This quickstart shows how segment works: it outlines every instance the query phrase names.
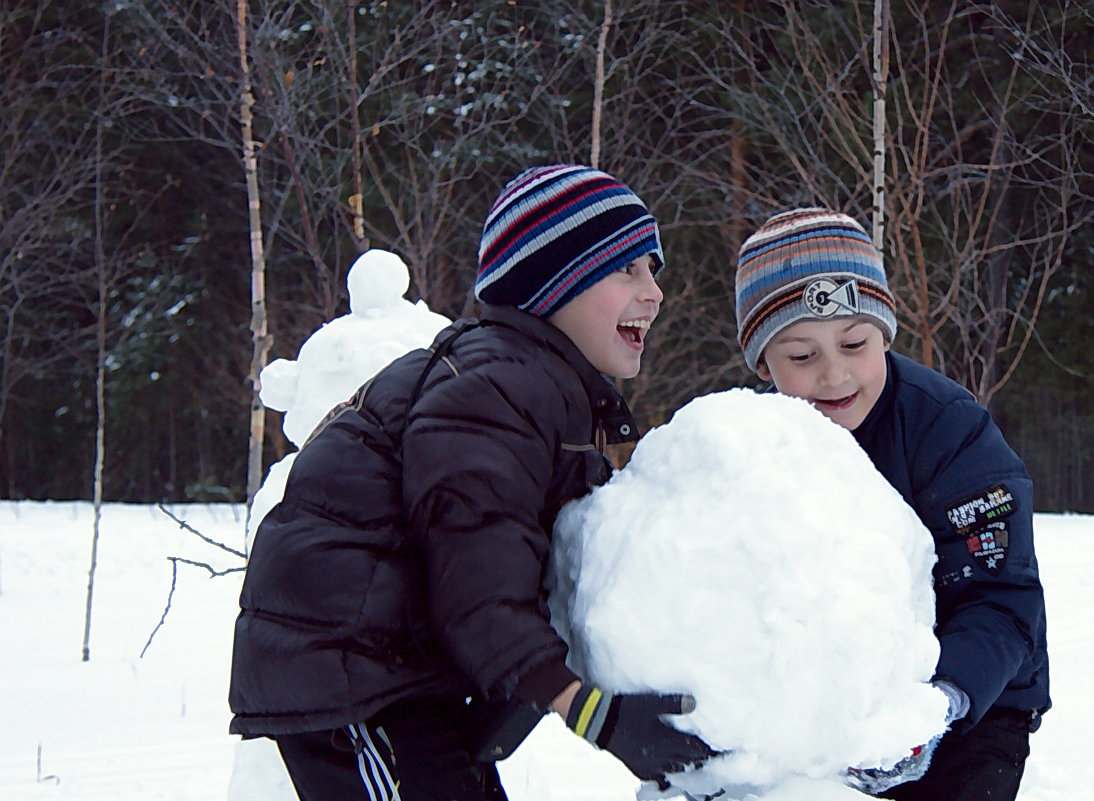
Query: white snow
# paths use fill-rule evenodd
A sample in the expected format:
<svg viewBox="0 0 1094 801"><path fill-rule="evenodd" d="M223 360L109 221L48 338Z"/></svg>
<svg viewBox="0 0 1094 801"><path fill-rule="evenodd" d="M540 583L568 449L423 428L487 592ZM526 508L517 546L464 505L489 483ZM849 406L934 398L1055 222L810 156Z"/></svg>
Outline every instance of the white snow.
<svg viewBox="0 0 1094 801"><path fill-rule="evenodd" d="M613 482L568 509L556 551L562 587L574 589L572 630L589 669L617 687L691 691L700 705L686 724L738 755L703 772L704 780L746 782L763 801L863 798L834 777L844 762L893 757L938 725L940 695L923 684L937 647L929 635L928 541L893 494L865 469L849 435L797 401L734 391L699 398L645 438ZM108 504L104 511L92 618L91 661L80 661L92 528L91 506L76 502L0 502L0 799L292 801L295 797L270 740L241 741L228 735L227 685L241 573L209 574L242 566L242 559L197 538L153 506ZM1094 713L1087 677L1094 653L1086 616L1093 603L1094 517L1039 514L1035 522L1047 603L1055 707L1035 736L1020 799L1034 801L1094 797L1089 721ZM349 276L352 312L316 331L295 360L263 373L264 401L295 414L291 439L299 444L324 414L391 358L430 341L445 319L403 299L405 266L394 254L371 250ZM549 715L500 770L511 801L628 801L639 782L610 755L596 751ZM171 506L171 511L206 536L238 550L246 548L245 509L236 505ZM279 497L290 458L273 467L263 489L265 509ZM171 591L173 567L178 567L170 611L149 645ZM580 543L573 528L579 521L587 533Z"/></svg>
<svg viewBox="0 0 1094 801"><path fill-rule="evenodd" d="M167 556L179 556L225 569L240 561L198 540L153 506L109 504L104 511L91 632L91 661L80 661L92 526L91 505L81 502L0 502L0 800L26 801L296 801L274 748L269 740L242 741L228 734L227 682L241 573L213 578L202 568L181 564L171 610L142 660L140 653L160 619L171 586L172 568ZM1093 734L1094 694L1088 679L1094 651L1088 614L1094 605L1094 517L1040 514L1035 517L1040 564L1047 600L1054 704L1033 737L1021 801L1071 801L1094 798ZM511 801L633 801L638 781L607 754L593 750L550 715L500 768ZM244 537L244 508L234 505L172 506L170 510L204 534L239 549ZM800 777L766 795L765 801L862 799L866 797L825 780ZM717 636L721 620L702 620L706 636Z"/></svg>
<svg viewBox="0 0 1094 801"><path fill-rule="evenodd" d="M793 777L841 777L848 765L889 765L945 729L946 697L928 683L938 658L931 573L935 558L931 535L900 496L877 472L849 432L831 422L803 400L740 389L698 397L640 440L628 465L606 485L564 509L556 529L556 617L567 616L578 673L616 691L688 691L697 699L697 712L681 721L715 748L732 752L695 774L675 778L675 783L697 795L736 786L729 799L768 792Z"/></svg>

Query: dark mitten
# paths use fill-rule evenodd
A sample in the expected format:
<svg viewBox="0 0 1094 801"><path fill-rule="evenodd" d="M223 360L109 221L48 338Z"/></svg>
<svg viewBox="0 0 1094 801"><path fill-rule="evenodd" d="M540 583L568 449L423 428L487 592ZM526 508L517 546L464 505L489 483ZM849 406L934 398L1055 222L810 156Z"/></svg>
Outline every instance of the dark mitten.
<svg viewBox="0 0 1094 801"><path fill-rule="evenodd" d="M573 701L566 719L567 726L599 748L609 751L628 767L638 778L663 782L666 774L683 771L686 767L698 765L716 753L697 736L679 731L664 720L664 716L686 714L696 708L693 697L678 694L662 695L652 693L632 694L613 694L594 686L582 686Z"/></svg>

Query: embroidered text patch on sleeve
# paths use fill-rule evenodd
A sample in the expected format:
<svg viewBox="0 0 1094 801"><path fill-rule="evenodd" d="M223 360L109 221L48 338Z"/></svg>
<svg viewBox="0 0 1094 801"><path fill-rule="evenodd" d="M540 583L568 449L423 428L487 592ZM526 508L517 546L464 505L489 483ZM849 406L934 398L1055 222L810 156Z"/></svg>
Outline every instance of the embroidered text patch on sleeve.
<svg viewBox="0 0 1094 801"><path fill-rule="evenodd" d="M949 521L958 535L964 538L970 557L974 564L996 577L1005 564L1009 542L1009 532L1006 520L1016 511L1016 502L1012 494L1005 486L1000 484L986 489L947 508L946 513Z"/></svg>

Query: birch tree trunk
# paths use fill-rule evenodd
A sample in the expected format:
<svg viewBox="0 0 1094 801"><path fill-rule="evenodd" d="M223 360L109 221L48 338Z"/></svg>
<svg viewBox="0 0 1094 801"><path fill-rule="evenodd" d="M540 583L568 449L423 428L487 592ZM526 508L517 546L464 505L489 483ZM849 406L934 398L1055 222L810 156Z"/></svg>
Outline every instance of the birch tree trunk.
<svg viewBox="0 0 1094 801"><path fill-rule="evenodd" d="M249 509L262 480L262 452L265 424L265 409L260 398L260 374L266 363L271 344L268 328L265 291L265 259L262 235L261 212L254 139L252 109L254 101L248 59L247 34L247 0L237 0L236 26L240 68L240 121L247 194L252 265L251 284L251 327L253 347L249 378L252 386L247 481L247 504Z"/></svg>
<svg viewBox="0 0 1094 801"><path fill-rule="evenodd" d="M599 168L601 137L603 90L605 79L605 55L607 36L612 23L612 7L611 0L604 0L604 18L600 30L597 43L591 130L591 143L590 166L594 168Z"/></svg>
<svg viewBox="0 0 1094 801"><path fill-rule="evenodd" d="M100 532L105 445L105 368L106 348L107 284L104 239L103 156L103 127L104 123L107 45L110 27L110 14L105 16L100 53L98 99L95 129L94 247L98 294L96 329L96 410L95 455L93 471L93 511L92 540L85 609L85 618L82 648L82 661L87 662L90 658L90 636L94 587Z"/></svg>
<svg viewBox="0 0 1094 801"><path fill-rule="evenodd" d="M889 59L888 31L889 27L889 0L874 0L873 38L873 89L874 93L873 114L873 226L872 235L874 246L884 254L885 196L885 176L886 94Z"/></svg>
<svg viewBox="0 0 1094 801"><path fill-rule="evenodd" d="M363 214L363 193L361 155L360 150L364 145L362 140L359 113L360 93L357 74L356 19L358 3L354 0L347 0L346 11L349 64L349 89L348 96L350 108L351 135L352 147L351 156L353 191L349 200L352 222L353 235L359 248L363 251L369 248L365 234Z"/></svg>

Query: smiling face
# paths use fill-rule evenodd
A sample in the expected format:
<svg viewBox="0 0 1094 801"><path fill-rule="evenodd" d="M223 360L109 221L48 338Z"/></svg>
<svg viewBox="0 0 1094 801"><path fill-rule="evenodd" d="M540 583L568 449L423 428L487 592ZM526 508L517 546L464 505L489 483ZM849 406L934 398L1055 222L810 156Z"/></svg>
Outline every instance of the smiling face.
<svg viewBox="0 0 1094 801"><path fill-rule="evenodd" d="M880 328L863 318L837 320L802 321L789 326L778 333L765 348L756 372L764 380L773 381L780 393L805 399L832 421L849 430L854 430L864 421L883 391L886 379L885 352L890 348Z"/></svg>
<svg viewBox="0 0 1094 801"><path fill-rule="evenodd" d="M639 373L646 332L657 315L664 296L653 277L654 259L646 254L601 279L546 319L566 334L596 369L610 377L631 378Z"/></svg>

